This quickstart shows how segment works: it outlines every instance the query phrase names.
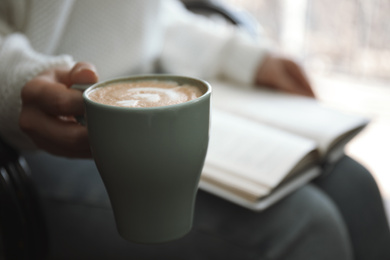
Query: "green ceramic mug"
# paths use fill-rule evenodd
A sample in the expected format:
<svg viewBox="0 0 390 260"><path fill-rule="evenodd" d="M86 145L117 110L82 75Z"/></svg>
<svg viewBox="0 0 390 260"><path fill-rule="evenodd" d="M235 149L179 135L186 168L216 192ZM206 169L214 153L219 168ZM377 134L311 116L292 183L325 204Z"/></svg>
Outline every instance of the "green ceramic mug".
<svg viewBox="0 0 390 260"><path fill-rule="evenodd" d="M199 79L181 76L158 74L128 77L98 83L88 88L83 94L86 110L86 120L92 153L98 169L110 198L118 230L122 237L133 242L144 243L160 243L180 238L190 231L192 224L196 193L208 146L209 132L211 87L207 82ZM174 105L142 108L128 108L105 105L91 100L88 96L91 91L118 82L132 82L142 80L174 81L180 84L188 84L198 87L204 94L193 100Z"/></svg>

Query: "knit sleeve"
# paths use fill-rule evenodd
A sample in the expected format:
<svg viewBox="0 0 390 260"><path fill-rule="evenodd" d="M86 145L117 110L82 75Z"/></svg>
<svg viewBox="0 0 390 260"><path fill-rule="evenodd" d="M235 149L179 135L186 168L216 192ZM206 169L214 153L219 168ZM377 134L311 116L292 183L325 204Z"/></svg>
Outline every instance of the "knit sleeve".
<svg viewBox="0 0 390 260"><path fill-rule="evenodd" d="M20 92L24 85L31 79L48 68L59 66L66 66L71 67L74 63L73 59L69 56L65 55L59 56L51 56L45 55L35 52L29 43L28 39L22 34L16 33L12 33L4 36L0 36L0 136L8 143L19 150L24 149L29 149L34 147L31 140L20 130L18 122L21 109L21 103Z"/></svg>
<svg viewBox="0 0 390 260"><path fill-rule="evenodd" d="M205 78L209 78L222 76L232 80L244 83L253 83L256 70L261 63L265 55L270 48L269 40L264 39L256 40L246 32L235 26L225 23L215 21L188 11L179 3L172 1L164 1L164 15L163 19L165 26L164 46L161 57L161 64L164 71L172 73L177 73Z"/></svg>

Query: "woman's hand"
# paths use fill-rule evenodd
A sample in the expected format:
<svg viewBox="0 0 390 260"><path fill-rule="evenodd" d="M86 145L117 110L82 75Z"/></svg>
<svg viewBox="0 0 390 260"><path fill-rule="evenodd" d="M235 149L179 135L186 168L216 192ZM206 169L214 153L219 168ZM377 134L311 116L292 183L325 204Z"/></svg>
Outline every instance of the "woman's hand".
<svg viewBox="0 0 390 260"><path fill-rule="evenodd" d="M81 91L70 88L72 84L91 84L97 82L98 78L95 67L88 63L79 62L72 69L56 68L45 71L34 78L27 83L22 90L21 96L22 100L22 108L19 120L19 124L21 128L34 142L38 147L56 155L70 157L86 158L91 156L86 127L81 125L75 120L75 116L80 116L84 114L84 106Z"/></svg>
<svg viewBox="0 0 390 260"><path fill-rule="evenodd" d="M256 84L261 85L267 86L283 91L294 94L297 94L311 97L315 97L314 93L307 78L305 74L302 70L300 66L290 59L270 55L265 58L263 62L259 68L256 75Z"/></svg>

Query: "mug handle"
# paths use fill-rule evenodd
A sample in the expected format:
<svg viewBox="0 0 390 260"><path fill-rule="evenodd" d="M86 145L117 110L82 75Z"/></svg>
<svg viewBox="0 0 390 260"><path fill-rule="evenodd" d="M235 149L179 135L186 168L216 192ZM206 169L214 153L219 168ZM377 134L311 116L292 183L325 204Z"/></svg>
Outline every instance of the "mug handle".
<svg viewBox="0 0 390 260"><path fill-rule="evenodd" d="M88 88L94 84L73 84L70 88L78 90L82 92L83 92ZM75 116L76 121L80 124L84 126L86 125L85 118L85 116Z"/></svg>

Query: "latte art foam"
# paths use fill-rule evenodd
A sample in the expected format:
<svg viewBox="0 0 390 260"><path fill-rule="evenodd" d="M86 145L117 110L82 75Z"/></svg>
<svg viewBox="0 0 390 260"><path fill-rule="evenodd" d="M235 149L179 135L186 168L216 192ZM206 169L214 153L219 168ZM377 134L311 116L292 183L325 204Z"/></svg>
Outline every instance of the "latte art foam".
<svg viewBox="0 0 390 260"><path fill-rule="evenodd" d="M190 101L202 95L202 93L199 88L189 85L179 85L175 82L165 81L139 81L135 82L121 82L115 83L102 87L98 88L91 92L88 96L93 101L108 105L123 107L152 107L172 105Z"/></svg>

